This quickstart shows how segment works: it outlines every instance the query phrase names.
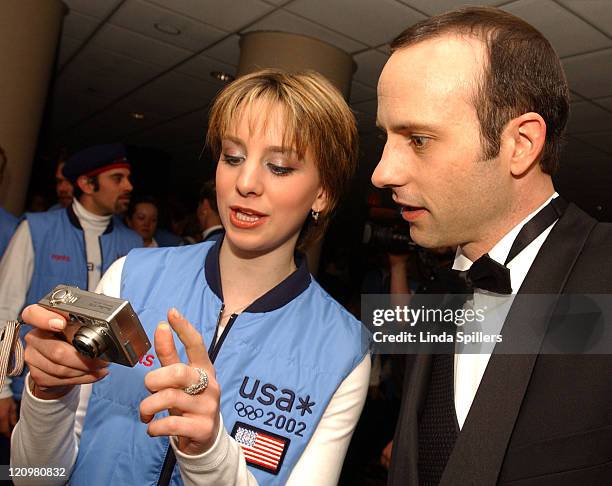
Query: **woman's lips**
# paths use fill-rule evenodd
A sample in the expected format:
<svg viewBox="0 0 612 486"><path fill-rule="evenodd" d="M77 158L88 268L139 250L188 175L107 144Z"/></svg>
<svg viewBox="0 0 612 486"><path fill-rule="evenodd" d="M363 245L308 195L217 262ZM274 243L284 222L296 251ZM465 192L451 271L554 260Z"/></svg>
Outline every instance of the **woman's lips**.
<svg viewBox="0 0 612 486"><path fill-rule="evenodd" d="M230 221L232 225L240 229L249 229L260 226L264 223L267 216L251 209L238 207L230 207Z"/></svg>

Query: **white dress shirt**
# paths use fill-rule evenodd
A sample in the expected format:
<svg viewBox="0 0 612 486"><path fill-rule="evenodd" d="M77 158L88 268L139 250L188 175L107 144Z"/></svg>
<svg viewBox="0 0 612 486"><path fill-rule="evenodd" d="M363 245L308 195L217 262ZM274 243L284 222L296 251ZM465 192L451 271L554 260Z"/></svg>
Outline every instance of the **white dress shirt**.
<svg viewBox="0 0 612 486"><path fill-rule="evenodd" d="M539 251L556 222L552 224L514 258L507 266L510 271L512 294L506 295L498 294L475 288L473 300L469 300L465 305L484 310L485 322L491 323L489 329L499 327L500 331L512 303ZM478 354L455 353L454 365L454 398L458 423L461 430L466 419L491 356L490 351ZM555 192L544 203L508 232L488 253L491 258L500 264L504 264L514 241L523 226L554 198L559 195ZM470 268L473 262L463 254L459 246L454 260L453 269L462 271Z"/></svg>

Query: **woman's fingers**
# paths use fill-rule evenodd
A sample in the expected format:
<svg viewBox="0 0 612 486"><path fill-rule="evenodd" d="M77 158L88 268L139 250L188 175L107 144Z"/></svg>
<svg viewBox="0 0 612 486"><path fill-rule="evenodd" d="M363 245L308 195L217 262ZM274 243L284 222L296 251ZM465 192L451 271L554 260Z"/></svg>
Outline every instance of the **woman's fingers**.
<svg viewBox="0 0 612 486"><path fill-rule="evenodd" d="M98 359L91 359L81 354L70 344L60 340L53 334L39 329L36 329L26 334L25 339L26 343L25 352L25 358L28 363L33 358L32 351L36 351L47 359L52 366L63 367L88 372L102 369L108 367L108 362ZM57 375L63 374L58 370Z"/></svg>
<svg viewBox="0 0 612 486"><path fill-rule="evenodd" d="M108 374L108 370L101 370L96 372L84 373L78 376L69 378L63 377L59 378L49 374L46 370L38 368L35 366L30 366L30 376L38 386L46 388L53 388L93 383L98 381Z"/></svg>
<svg viewBox="0 0 612 486"><path fill-rule="evenodd" d="M183 389L192 385L198 383L200 376L194 367L181 363L177 363L170 366L159 368L148 373L145 377L145 387L151 392L156 392L166 388L170 388ZM209 385L213 385L211 384L209 378Z"/></svg>
<svg viewBox="0 0 612 486"><path fill-rule="evenodd" d="M38 386L48 388L59 387L96 382L108 374L108 363L101 360L93 360L79 354L73 346L55 338L54 334L36 329L26 334L25 360L30 370L31 377Z"/></svg>
<svg viewBox="0 0 612 486"><path fill-rule="evenodd" d="M171 415L152 421L149 425L147 431L150 436L174 436L179 437L179 442L186 442L185 447L181 448L182 452L189 454L199 454L209 449L213 444L218 432L218 423L217 416L203 417L199 415L186 415L181 416Z"/></svg>
<svg viewBox="0 0 612 486"><path fill-rule="evenodd" d="M209 396L191 395L186 394L183 390L172 388L166 388L151 395L143 400L140 405L140 417L142 422L147 423L152 419L154 415L165 410L174 410L176 415L192 414L200 416L205 420L208 413L218 411L218 407L217 402L214 397Z"/></svg>
<svg viewBox="0 0 612 486"><path fill-rule="evenodd" d="M140 419L145 423L149 423L148 433L153 436L177 436L179 440L179 448L184 452L191 454L200 454L212 446L219 428L219 416L220 388L215 379L215 370L209 358L202 336L175 308L168 310L168 324L160 323L156 330L154 340L155 350L162 366L148 373L145 377L145 386L152 394L140 403ZM204 370L208 378L208 386L198 394L192 395L185 392L186 387L200 383L201 376L196 367ZM174 331L185 348L189 364L181 363L174 341L172 330ZM154 415L165 410L169 410L170 416L153 421Z"/></svg>
<svg viewBox="0 0 612 486"><path fill-rule="evenodd" d="M212 371L213 367L208 355L202 336L177 309L173 308L168 311L168 321L185 347L188 359L191 365L203 368L208 372Z"/></svg>
<svg viewBox="0 0 612 486"><path fill-rule="evenodd" d="M39 305L35 304L26 307L23 311L21 316L22 320L33 327L47 331L55 332L62 331L66 326L66 320L59 314L51 311Z"/></svg>
<svg viewBox="0 0 612 486"><path fill-rule="evenodd" d="M161 367L169 366L180 362L180 358L176 349L174 342L172 330L168 323L160 322L157 327L154 334L154 345L155 351L160 361Z"/></svg>

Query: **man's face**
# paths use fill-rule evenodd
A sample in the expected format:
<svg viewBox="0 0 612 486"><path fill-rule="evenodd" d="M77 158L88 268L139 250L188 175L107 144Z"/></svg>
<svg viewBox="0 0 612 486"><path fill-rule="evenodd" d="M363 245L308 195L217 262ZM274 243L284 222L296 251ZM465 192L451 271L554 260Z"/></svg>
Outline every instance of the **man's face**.
<svg viewBox="0 0 612 486"><path fill-rule="evenodd" d="M72 203L73 195L73 187L69 180L65 178L62 172L65 162L60 162L57 167L55 175L56 187L56 192L59 204L63 207L68 207Z"/></svg>
<svg viewBox="0 0 612 486"><path fill-rule="evenodd" d="M433 247L478 244L489 237L492 225L509 209L509 184L503 156L488 160L481 160L480 126L472 99L476 80L481 74L485 51L481 41L453 36L444 36L398 50L391 57L384 68L378 84L378 124L388 136L381 159L372 176L374 186L391 188L395 202L402 207L402 217L410 223L410 233L414 241L424 247Z"/></svg>
<svg viewBox="0 0 612 486"><path fill-rule="evenodd" d="M93 205L97 210L97 214L118 214L126 211L130 201L130 195L133 187L129 180L130 170L126 168L118 168L103 172L98 175L98 181L99 189L91 193Z"/></svg>

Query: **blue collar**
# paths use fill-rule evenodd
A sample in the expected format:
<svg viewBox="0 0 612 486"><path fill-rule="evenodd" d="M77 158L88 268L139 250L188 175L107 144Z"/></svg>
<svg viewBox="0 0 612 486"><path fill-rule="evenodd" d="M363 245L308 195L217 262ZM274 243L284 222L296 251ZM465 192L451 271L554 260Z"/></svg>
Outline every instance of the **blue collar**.
<svg viewBox="0 0 612 486"><path fill-rule="evenodd" d="M250 304L243 312L257 313L268 312L282 307L290 302L307 289L311 281L311 277L309 272L305 255L296 252L295 256L295 260L297 268L293 273L273 288ZM207 254L205 261L205 277L208 284L217 297L224 303L219 264L219 254L223 238L216 242Z"/></svg>

